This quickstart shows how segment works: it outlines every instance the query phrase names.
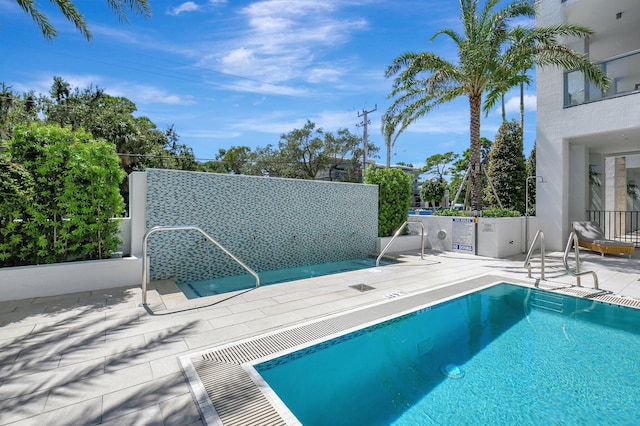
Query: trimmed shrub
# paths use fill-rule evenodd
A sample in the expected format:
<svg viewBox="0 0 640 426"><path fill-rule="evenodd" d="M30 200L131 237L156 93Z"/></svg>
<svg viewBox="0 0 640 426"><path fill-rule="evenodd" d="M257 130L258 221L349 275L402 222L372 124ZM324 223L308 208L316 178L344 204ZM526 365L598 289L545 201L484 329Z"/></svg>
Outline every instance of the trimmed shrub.
<svg viewBox="0 0 640 426"><path fill-rule="evenodd" d="M3 221L0 235L11 235L11 241L4 240L0 250L0 266L9 266L104 258L109 257L119 244L117 222L111 218L123 215L124 204L119 192L119 184L125 178L113 145L102 140L95 140L88 132L76 131L54 125L42 125L34 123L28 126L16 126L13 139L9 143L9 157L31 176L22 183L14 179L15 185L22 188L28 180L33 183L33 190L27 187L23 189L33 193L28 204L14 206L10 215L5 214L10 205L2 200Z"/></svg>
<svg viewBox="0 0 640 426"><path fill-rule="evenodd" d="M377 184L379 188L378 197L378 236L383 237L392 235L408 218L408 212L412 199L412 193L413 177L396 168L381 168L377 169L372 167L365 172L365 183L372 184Z"/></svg>

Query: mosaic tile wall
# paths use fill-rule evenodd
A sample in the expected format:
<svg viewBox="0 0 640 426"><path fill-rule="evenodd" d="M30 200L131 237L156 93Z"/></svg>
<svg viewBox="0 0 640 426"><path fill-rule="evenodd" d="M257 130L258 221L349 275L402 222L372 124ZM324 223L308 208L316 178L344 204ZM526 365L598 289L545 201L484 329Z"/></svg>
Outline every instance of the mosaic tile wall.
<svg viewBox="0 0 640 426"><path fill-rule="evenodd" d="M262 271L365 257L375 251L377 238L377 186L369 185L178 171L149 169L147 175L146 229L156 226L179 225L194 225L199 227L258 273ZM213 244L195 231L156 232L148 240L151 280L172 277L179 281L197 280L246 273L243 269Z"/></svg>

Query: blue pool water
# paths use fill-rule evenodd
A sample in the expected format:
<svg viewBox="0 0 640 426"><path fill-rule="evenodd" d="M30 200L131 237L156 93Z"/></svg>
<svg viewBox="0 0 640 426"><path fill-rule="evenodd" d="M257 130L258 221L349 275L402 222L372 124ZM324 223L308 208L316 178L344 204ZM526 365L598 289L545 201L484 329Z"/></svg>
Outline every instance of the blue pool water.
<svg viewBox="0 0 640 426"><path fill-rule="evenodd" d="M262 286L303 279L375 267L376 262L374 258L364 258L343 261L309 265L269 271L257 272ZM255 287L255 278L249 274L238 275L204 280L183 282L176 284L189 299L251 288ZM395 262L381 258L381 265L387 265Z"/></svg>
<svg viewBox="0 0 640 426"><path fill-rule="evenodd" d="M256 369L303 425L461 425L480 424L503 425L636 425L640 423L640 311L506 284L500 284L485 290L407 315L256 365Z"/></svg>

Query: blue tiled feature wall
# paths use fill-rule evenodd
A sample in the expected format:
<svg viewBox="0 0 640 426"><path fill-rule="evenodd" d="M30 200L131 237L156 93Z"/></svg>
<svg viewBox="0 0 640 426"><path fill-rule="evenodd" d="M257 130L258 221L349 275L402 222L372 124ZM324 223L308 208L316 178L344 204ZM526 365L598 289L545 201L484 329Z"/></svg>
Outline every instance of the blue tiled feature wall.
<svg viewBox="0 0 640 426"><path fill-rule="evenodd" d="M154 169L146 171L147 184L146 229L158 226L194 225L199 227L257 272L319 263L332 262L364 257L376 250L378 187L371 185L246 176ZM152 280L172 277L179 281L198 280L246 273L242 268L213 244L195 231L172 231L156 233L149 238L150 276Z"/></svg>

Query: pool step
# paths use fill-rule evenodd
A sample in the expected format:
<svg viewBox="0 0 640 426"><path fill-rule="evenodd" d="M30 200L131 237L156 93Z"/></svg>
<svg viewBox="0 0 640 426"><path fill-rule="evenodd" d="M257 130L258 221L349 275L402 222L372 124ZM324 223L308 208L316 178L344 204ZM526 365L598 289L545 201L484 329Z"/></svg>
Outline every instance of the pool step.
<svg viewBox="0 0 640 426"><path fill-rule="evenodd" d="M563 296L547 292L537 291L532 291L530 299L530 306L533 307L549 310L555 312L562 313L564 306L563 300Z"/></svg>

